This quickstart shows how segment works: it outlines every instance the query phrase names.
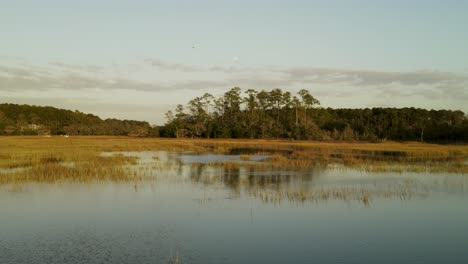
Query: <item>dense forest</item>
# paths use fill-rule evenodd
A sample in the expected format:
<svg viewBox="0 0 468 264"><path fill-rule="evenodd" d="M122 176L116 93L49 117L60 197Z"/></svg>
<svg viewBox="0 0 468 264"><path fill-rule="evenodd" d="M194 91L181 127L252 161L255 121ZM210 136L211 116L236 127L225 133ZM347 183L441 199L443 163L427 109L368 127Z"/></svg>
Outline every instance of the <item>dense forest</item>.
<svg viewBox="0 0 468 264"><path fill-rule="evenodd" d="M319 101L307 90L300 90L296 95L278 89L257 91L251 89L244 91L237 87L228 91L223 96L216 98L208 93L190 100L186 106L178 105L176 109L165 113L168 121L160 130L160 135L166 137L238 138L276 138L326 140L354 140L377 141L385 140L443 142L468 142L468 118L462 111L440 110L429 110L413 108L386 108L342 109L322 108Z"/></svg>
<svg viewBox="0 0 468 264"><path fill-rule="evenodd" d="M0 104L0 135L100 135L165 137L220 138L279 138L309 140L350 140L381 141L386 140L440 142L468 142L468 118L462 111L442 110L429 110L413 108L376 108L354 109L336 109L320 107L320 102L307 90L300 90L296 95L279 89L255 91L251 89L243 91L236 86L217 98L208 93L190 100L187 105L178 105L175 110L166 112L167 123L160 127L152 126L147 122L128 120L102 119L95 115L49 107L9 104Z"/></svg>
<svg viewBox="0 0 468 264"><path fill-rule="evenodd" d="M0 135L104 135L127 136L157 136L157 128L151 127L149 123L140 121L109 119L103 120L96 115L82 113L78 111L73 111L48 107L11 104L0 104Z"/></svg>

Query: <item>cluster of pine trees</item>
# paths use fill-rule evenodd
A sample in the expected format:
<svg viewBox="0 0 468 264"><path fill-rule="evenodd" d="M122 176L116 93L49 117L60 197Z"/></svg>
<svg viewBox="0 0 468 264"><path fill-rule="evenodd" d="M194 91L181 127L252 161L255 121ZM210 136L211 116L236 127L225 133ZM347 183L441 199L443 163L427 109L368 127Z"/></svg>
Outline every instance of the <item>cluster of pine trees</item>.
<svg viewBox="0 0 468 264"><path fill-rule="evenodd" d="M389 139L393 140L443 142L468 141L468 117L461 111L439 110L429 110L413 108L332 109L319 107L320 103L308 90L301 90L295 95L281 89L265 90L258 91L251 89L244 91L236 87L228 91L223 96L216 98L208 93L190 100L186 106L178 105L175 111L170 111L165 114L168 121L160 130L161 136L168 137L238 138L276 138L330 140L360 140L373 141Z"/></svg>
<svg viewBox="0 0 468 264"><path fill-rule="evenodd" d="M52 107L32 106L28 105L6 104L0 104L0 135L97 135L134 136L157 136L157 128L151 127L149 123L140 121L109 119L103 120L97 116L74 111L59 109Z"/></svg>
<svg viewBox="0 0 468 264"><path fill-rule="evenodd" d="M274 138L326 140L356 140L375 141L388 140L443 142L468 142L468 118L462 111L440 110L429 110L413 108L332 109L320 107L320 102L307 90L301 90L296 94L278 89L257 91L252 89L243 91L236 86L217 98L208 93L190 100L187 105L178 105L175 111L166 112L167 122L164 126L153 127L147 122L130 120L102 119L95 115L49 107L9 104L0 104L0 135L104 135L127 136L147 136L209 138Z"/></svg>

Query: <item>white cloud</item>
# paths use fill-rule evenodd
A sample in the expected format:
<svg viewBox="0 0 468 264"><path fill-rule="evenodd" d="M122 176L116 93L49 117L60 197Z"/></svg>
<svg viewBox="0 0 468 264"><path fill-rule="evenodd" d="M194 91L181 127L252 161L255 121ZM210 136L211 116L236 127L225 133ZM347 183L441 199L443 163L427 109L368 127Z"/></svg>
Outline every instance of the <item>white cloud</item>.
<svg viewBox="0 0 468 264"><path fill-rule="evenodd" d="M78 65L61 62L53 62L46 64L34 64L18 61L0 63L0 98L14 102L26 97L28 103L37 102L54 105L60 102L59 95L68 102L84 111L88 109L94 112L115 113L117 117L144 119L157 123L163 123L164 112L162 105L167 108L178 103L185 103L189 98L208 92L219 96L227 89L237 85L243 88L265 89L280 88L294 92L302 88L310 89L326 106L340 107L390 106L413 106L468 110L465 102L468 100L468 75L464 73L457 73L428 70L405 72L391 72L349 69L310 67L290 67L262 65L224 65L204 66L165 62L158 59L149 58L132 64L88 65ZM140 110L132 112L132 106Z"/></svg>

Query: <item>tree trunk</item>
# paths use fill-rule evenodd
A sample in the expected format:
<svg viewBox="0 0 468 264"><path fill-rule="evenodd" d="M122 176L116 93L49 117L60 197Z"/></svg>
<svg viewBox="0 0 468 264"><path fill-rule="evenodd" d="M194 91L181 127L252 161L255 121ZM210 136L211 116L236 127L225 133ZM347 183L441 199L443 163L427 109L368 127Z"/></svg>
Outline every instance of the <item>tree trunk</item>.
<svg viewBox="0 0 468 264"><path fill-rule="evenodd" d="M295 124L297 127L298 123L298 109L299 108L295 107Z"/></svg>
<svg viewBox="0 0 468 264"><path fill-rule="evenodd" d="M307 108L305 108L305 115L304 122L306 128L307 126Z"/></svg>

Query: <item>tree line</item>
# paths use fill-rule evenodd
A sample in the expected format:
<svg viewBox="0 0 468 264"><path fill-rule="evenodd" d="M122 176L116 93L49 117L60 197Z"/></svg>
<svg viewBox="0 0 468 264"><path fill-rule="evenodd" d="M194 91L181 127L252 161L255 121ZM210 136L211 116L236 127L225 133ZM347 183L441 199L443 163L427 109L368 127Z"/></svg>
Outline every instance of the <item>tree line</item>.
<svg viewBox="0 0 468 264"><path fill-rule="evenodd" d="M322 108L319 102L309 91L304 89L295 94L277 88L267 91L250 89L243 91L239 87L234 87L218 97L206 93L189 101L185 106L180 104L174 109L166 113L167 122L161 126L151 126L148 122L131 120L103 119L95 115L50 107L10 104L0 104L0 135L101 135L154 137L156 136L182 138L186 137L197 138L278 138L308 140L353 140L376 141L386 140L440 142L468 142L468 118L462 111L442 110L430 110L415 108L382 108L344 109Z"/></svg>
<svg viewBox="0 0 468 264"><path fill-rule="evenodd" d="M430 110L415 108L376 108L354 109L336 109L320 107L320 102L309 91L304 89L295 94L279 89L257 91L252 89L242 91L239 87L234 87L219 97L206 93L200 97L195 97L185 105L178 104L174 111L166 112L167 123L158 129L162 137L227 138L280 138L310 140L357 140L374 141L391 140L414 141L443 142L455 142L468 141L468 118L462 111L442 110Z"/></svg>
<svg viewBox="0 0 468 264"><path fill-rule="evenodd" d="M157 128L153 127L147 122L128 120L106 119L104 120L95 115L82 113L82 112L61 109L50 107L10 104L0 104L0 135L103 135L126 136L158 136Z"/></svg>

